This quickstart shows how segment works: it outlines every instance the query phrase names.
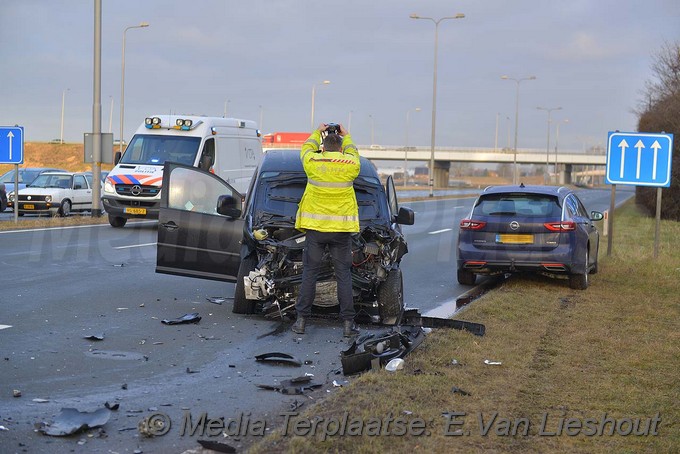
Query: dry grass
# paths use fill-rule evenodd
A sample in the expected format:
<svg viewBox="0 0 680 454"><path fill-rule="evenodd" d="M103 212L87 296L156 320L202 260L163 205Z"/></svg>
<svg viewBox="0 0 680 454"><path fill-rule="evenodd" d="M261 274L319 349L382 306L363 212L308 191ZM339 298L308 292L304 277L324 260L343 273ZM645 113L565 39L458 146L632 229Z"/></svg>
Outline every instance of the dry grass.
<svg viewBox="0 0 680 454"><path fill-rule="evenodd" d="M406 369L395 374L383 371L365 373L318 405L307 410L301 417L341 417L347 410L353 417L382 418L390 415L427 420L429 436L334 436L327 439L273 435L251 449L256 452L284 451L289 452L568 452L599 453L620 452L680 452L678 371L680 367L680 252L675 245L680 237L680 223L662 222L660 256L653 259L653 219L641 218L630 203L617 213L613 257L605 257L606 239L601 247L600 272L593 276L588 291L570 290L566 282L537 277L516 277L474 303L460 318L486 324L488 334L483 338L452 330L435 330L424 344L406 358ZM644 422L659 413L658 436L587 435L539 435L542 416L548 415L544 432L556 432L560 418L601 419L605 412L609 418L640 418ZM444 412L465 412L463 436L446 435ZM527 436L522 433L527 424L520 425L516 436L506 435L501 418L510 422L523 417L530 423ZM481 435L480 415L486 425L497 412L498 420L486 436ZM451 392L454 385L472 394L467 396ZM485 358L502 362L501 366L484 365ZM463 366L451 365L452 358L458 360ZM607 434L611 423L604 427Z"/></svg>

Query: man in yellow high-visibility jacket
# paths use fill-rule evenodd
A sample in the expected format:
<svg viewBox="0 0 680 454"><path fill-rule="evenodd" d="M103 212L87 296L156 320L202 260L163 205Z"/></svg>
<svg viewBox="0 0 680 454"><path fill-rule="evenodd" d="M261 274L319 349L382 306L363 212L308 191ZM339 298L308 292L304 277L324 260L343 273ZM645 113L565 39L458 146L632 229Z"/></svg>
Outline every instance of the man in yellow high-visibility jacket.
<svg viewBox="0 0 680 454"><path fill-rule="evenodd" d="M349 134L342 125L322 124L310 136L303 145L301 151L301 160L308 179L306 187L298 208L295 228L306 232L306 242L303 259L303 276L296 305L297 319L291 330L302 335L305 331L306 318L310 316L316 292L316 283L324 252L327 245L332 258L337 286L337 295L340 307L340 316L343 321L343 335L348 338L360 332L354 322L355 313L353 301L351 271L352 261L352 233L360 231L358 209L353 182L360 172L360 155ZM323 139L323 151L320 150ZM326 134L322 140L322 132Z"/></svg>

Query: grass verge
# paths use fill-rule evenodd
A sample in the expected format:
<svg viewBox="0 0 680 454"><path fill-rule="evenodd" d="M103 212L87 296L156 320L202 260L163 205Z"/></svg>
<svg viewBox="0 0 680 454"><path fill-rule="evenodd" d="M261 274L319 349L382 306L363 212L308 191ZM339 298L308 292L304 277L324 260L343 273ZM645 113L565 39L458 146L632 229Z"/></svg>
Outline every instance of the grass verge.
<svg viewBox="0 0 680 454"><path fill-rule="evenodd" d="M680 223L662 221L659 257L653 258L654 220L640 216L631 202L616 212L612 257L605 257L606 239L601 242L600 268L587 291L570 290L567 282L538 277L513 277L496 290L475 301L459 318L486 324L486 337L477 337L455 330L436 329L406 360L405 369L394 374L383 370L364 373L347 386L290 421L286 437L279 431L250 448L252 452L519 452L581 452L585 453L636 452L680 452L680 440L678 371L680 367L680 247ZM321 436L325 423L332 434L348 414L345 435ZM324 417L313 436L306 423ZM408 424L425 422L425 433L417 435L419 428L408 429ZM395 421L386 427L388 416L404 420L400 431ZM405 435L379 436L373 434L387 429ZM297 420L303 424L299 432L307 435L290 435ZM351 436L359 430L358 419L364 420L363 436ZM502 365L486 365L483 360L501 361ZM466 391L469 395L453 392L454 387ZM651 435L634 435L637 420L637 430ZM458 416L442 416L447 412L458 412Z"/></svg>
<svg viewBox="0 0 680 454"><path fill-rule="evenodd" d="M16 223L12 220L0 222L0 231L5 230L15 230L73 226L99 224L108 224L108 218L106 215L98 217L93 217L88 213L85 214L73 215L66 218L46 216L21 216Z"/></svg>

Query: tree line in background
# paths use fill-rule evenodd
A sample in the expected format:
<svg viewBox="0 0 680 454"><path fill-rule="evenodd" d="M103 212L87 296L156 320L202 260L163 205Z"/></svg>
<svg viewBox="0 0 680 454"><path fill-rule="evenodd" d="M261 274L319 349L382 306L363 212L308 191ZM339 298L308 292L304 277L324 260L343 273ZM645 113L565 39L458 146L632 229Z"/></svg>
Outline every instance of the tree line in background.
<svg viewBox="0 0 680 454"><path fill-rule="evenodd" d="M680 221L680 43L666 43L654 58L652 68L655 78L647 82L644 92L644 98L641 102L637 112L639 116L638 127L638 132L661 132L674 134L673 155L671 174L671 186L663 189L661 217L665 219ZM636 191L636 204L651 213L655 213L657 188L637 186Z"/></svg>

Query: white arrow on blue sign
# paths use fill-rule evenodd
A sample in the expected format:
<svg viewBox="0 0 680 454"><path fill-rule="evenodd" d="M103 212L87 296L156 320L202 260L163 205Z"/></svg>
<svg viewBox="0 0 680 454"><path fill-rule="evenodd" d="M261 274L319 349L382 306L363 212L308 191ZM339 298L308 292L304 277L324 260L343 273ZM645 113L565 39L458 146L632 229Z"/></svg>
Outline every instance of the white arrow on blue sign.
<svg viewBox="0 0 680 454"><path fill-rule="evenodd" d="M23 127L19 126L11 127L4 127L0 127L0 164L23 164L24 150Z"/></svg>
<svg viewBox="0 0 680 454"><path fill-rule="evenodd" d="M673 138L673 134L651 133L631 133L609 132L606 168L606 184L620 184L661 187L670 187Z"/></svg>

